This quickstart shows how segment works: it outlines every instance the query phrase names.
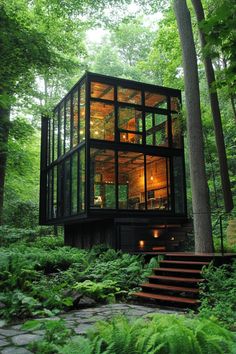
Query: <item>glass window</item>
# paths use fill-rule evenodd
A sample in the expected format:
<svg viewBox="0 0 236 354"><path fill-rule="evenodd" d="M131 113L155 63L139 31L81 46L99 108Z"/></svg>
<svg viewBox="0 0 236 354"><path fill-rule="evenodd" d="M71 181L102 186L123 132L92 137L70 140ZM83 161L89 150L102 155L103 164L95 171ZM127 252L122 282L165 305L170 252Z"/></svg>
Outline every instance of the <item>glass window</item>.
<svg viewBox="0 0 236 354"><path fill-rule="evenodd" d="M77 213L77 209L78 191L78 156L77 152L75 152L72 157L72 176L71 180L72 184L71 189L71 210L72 214L76 214Z"/></svg>
<svg viewBox="0 0 236 354"><path fill-rule="evenodd" d="M48 160L49 165L51 163L53 159L52 155L53 151L53 137L52 139L53 135L53 121L51 118L48 123L49 124L48 127L48 137L49 143L48 148L49 146Z"/></svg>
<svg viewBox="0 0 236 354"><path fill-rule="evenodd" d="M85 140L85 107L86 99L85 101L86 93L85 88L85 84L84 82L80 89L80 127L79 138L79 142L81 142Z"/></svg>
<svg viewBox="0 0 236 354"><path fill-rule="evenodd" d="M172 133L172 143L173 147L178 148L183 148L183 140L182 133L181 118L178 113L174 114L171 114Z"/></svg>
<svg viewBox="0 0 236 354"><path fill-rule="evenodd" d="M57 183L58 189L58 198L57 213L58 217L61 217L63 214L62 208L62 204L63 186L62 182L63 174L62 176L63 171L62 167L62 163L59 163L58 166L58 179Z"/></svg>
<svg viewBox="0 0 236 354"><path fill-rule="evenodd" d="M53 155L53 160L56 160L58 156L58 112L56 111L54 115L53 122L53 150L54 148Z"/></svg>
<svg viewBox="0 0 236 354"><path fill-rule="evenodd" d="M145 118L146 140L146 144L148 145L161 146L169 146L168 135L168 117L169 116L155 113L146 113Z"/></svg>
<svg viewBox="0 0 236 354"><path fill-rule="evenodd" d="M64 197L64 215L66 216L70 215L70 203L71 199L70 192L70 158L67 158L65 161L65 172L64 179L65 177L64 183L65 187L64 187L65 192Z"/></svg>
<svg viewBox="0 0 236 354"><path fill-rule="evenodd" d="M60 126L59 147L59 154L62 155L64 154L64 103L62 103L59 110L59 122Z"/></svg>
<svg viewBox="0 0 236 354"><path fill-rule="evenodd" d="M48 173L47 184L47 194L48 198L47 202L48 210L48 218L51 219L52 217L52 170L50 169Z"/></svg>
<svg viewBox="0 0 236 354"><path fill-rule="evenodd" d="M141 105L141 91L139 90L127 88L122 87L118 87L118 100L119 102L123 102L135 104Z"/></svg>
<svg viewBox="0 0 236 354"><path fill-rule="evenodd" d="M174 111L179 111L180 109L180 101L178 97L171 97L171 110Z"/></svg>
<svg viewBox="0 0 236 354"><path fill-rule="evenodd" d="M140 210L145 209L145 194L144 171L144 156L142 153L130 152L118 152L118 191L119 209L135 209Z"/></svg>
<svg viewBox="0 0 236 354"><path fill-rule="evenodd" d="M114 100L114 87L110 85L102 83L96 82L91 82L91 97L96 98L110 100Z"/></svg>
<svg viewBox="0 0 236 354"><path fill-rule="evenodd" d="M169 175L169 159L163 157L146 155L146 170L147 192L147 209L170 210Z"/></svg>
<svg viewBox="0 0 236 354"><path fill-rule="evenodd" d="M174 186L175 198L174 196L175 204L175 213L183 214L185 211L185 198L184 177L184 173L183 158L180 156L177 156L173 157L173 162L174 182Z"/></svg>
<svg viewBox="0 0 236 354"><path fill-rule="evenodd" d="M167 109L167 97L157 93L147 92L145 92L145 106L152 107L160 108L165 109Z"/></svg>
<svg viewBox="0 0 236 354"><path fill-rule="evenodd" d="M121 134L120 132L120 142L123 142L137 144L142 144L142 136L141 134L137 134L133 133L122 132Z"/></svg>
<svg viewBox="0 0 236 354"><path fill-rule="evenodd" d="M85 208L85 177L86 179L85 170L85 147L81 147L83 148L79 150L79 188L79 212L82 212Z"/></svg>
<svg viewBox="0 0 236 354"><path fill-rule="evenodd" d="M142 132L142 112L132 107L123 107L125 108L119 107L119 125L118 123L119 129L130 131Z"/></svg>
<svg viewBox="0 0 236 354"><path fill-rule="evenodd" d="M69 98L66 102L66 116L65 133L65 151L66 153L69 149L70 151L71 130L70 132L71 126L71 101Z"/></svg>
<svg viewBox="0 0 236 354"><path fill-rule="evenodd" d="M54 166L53 171L53 208L52 217L55 218L57 217L57 166Z"/></svg>
<svg viewBox="0 0 236 354"><path fill-rule="evenodd" d="M78 91L76 90L73 94L73 114L72 112L73 120L73 136L72 143L73 147L77 145L78 143Z"/></svg>
<svg viewBox="0 0 236 354"><path fill-rule="evenodd" d="M91 102L90 107L90 137L94 139L113 141L114 141L114 129L115 121L114 106L112 105L99 102Z"/></svg>
<svg viewBox="0 0 236 354"><path fill-rule="evenodd" d="M95 209L106 208L113 209L116 207L115 192L115 152L111 150L91 149L90 152L90 204L91 208Z"/></svg>

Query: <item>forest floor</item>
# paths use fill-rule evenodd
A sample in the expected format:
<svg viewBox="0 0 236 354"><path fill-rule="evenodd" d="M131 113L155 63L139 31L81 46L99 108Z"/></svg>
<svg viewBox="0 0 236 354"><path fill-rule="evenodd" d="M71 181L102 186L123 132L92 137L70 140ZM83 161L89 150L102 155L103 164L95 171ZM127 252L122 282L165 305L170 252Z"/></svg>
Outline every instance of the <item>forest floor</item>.
<svg viewBox="0 0 236 354"><path fill-rule="evenodd" d="M84 335L88 329L89 329L97 322L101 320L106 320L118 315L124 315L131 319L135 319L150 314L158 313L167 314L183 313L183 311L156 308L145 306L121 303L119 304L112 304L83 309L74 311L54 317L40 319L40 321L58 320L63 319L65 322L65 326L73 330L76 335ZM28 330L22 329L23 323L10 326L3 326L0 329L0 354L28 354L33 353L27 348L28 344L43 338L45 331L43 330Z"/></svg>

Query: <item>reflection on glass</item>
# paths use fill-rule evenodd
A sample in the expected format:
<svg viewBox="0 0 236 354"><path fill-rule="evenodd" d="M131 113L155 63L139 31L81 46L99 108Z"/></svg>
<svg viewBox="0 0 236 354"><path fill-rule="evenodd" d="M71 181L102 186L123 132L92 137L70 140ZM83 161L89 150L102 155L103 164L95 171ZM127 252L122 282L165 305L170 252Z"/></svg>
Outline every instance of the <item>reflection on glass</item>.
<svg viewBox="0 0 236 354"><path fill-rule="evenodd" d="M78 93L77 88L76 90L73 94L73 114L72 112L73 120L73 139L72 143L73 147L77 145L78 143Z"/></svg>
<svg viewBox="0 0 236 354"><path fill-rule="evenodd" d="M49 125L48 124L48 129L49 135L48 133L49 146L48 144L49 148L49 152L48 155L49 159L48 161L49 165L53 160L53 156L52 158L53 152L53 121L51 118L48 123Z"/></svg>
<svg viewBox="0 0 236 354"><path fill-rule="evenodd" d="M177 113L175 114L171 114L172 133L172 143L173 147L178 148L183 148L183 141L182 132L181 121L180 117Z"/></svg>
<svg viewBox="0 0 236 354"><path fill-rule="evenodd" d="M80 91L80 123L79 138L79 142L81 142L85 140L85 94L86 96L85 89L85 83L81 86Z"/></svg>
<svg viewBox="0 0 236 354"><path fill-rule="evenodd" d="M144 175L144 157L142 153L130 152L118 152L118 193L119 209L145 209L145 198Z"/></svg>
<svg viewBox="0 0 236 354"><path fill-rule="evenodd" d="M118 87L118 101L121 102L136 104L140 105L141 103L141 92L140 90L130 89L131 88Z"/></svg>
<svg viewBox="0 0 236 354"><path fill-rule="evenodd" d="M85 147L82 147L79 151L79 183L78 181L79 188L79 212L81 212L85 210L85 177L86 179L85 170Z"/></svg>
<svg viewBox="0 0 236 354"><path fill-rule="evenodd" d="M96 98L110 100L114 100L114 87L110 85L102 83L96 82L91 82L91 97Z"/></svg>
<svg viewBox="0 0 236 354"><path fill-rule="evenodd" d="M57 166L54 166L53 171L53 208L52 217L55 218L57 217Z"/></svg>
<svg viewBox="0 0 236 354"><path fill-rule="evenodd" d="M174 157L173 158L173 163L174 179L175 205L175 213L183 214L185 211L185 198L184 177L184 173L183 160L181 156L176 156Z"/></svg>
<svg viewBox="0 0 236 354"><path fill-rule="evenodd" d="M152 107L160 108L164 109L167 109L167 97L157 93L149 92L145 92L145 106Z"/></svg>
<svg viewBox="0 0 236 354"><path fill-rule="evenodd" d="M52 169L50 169L48 173L47 184L47 194L48 198L47 202L48 208L48 216L50 220L52 217L52 179L53 181L52 176Z"/></svg>
<svg viewBox="0 0 236 354"><path fill-rule="evenodd" d="M53 120L53 144L54 148L53 155L53 160L56 160L58 156L58 112L55 112Z"/></svg>
<svg viewBox="0 0 236 354"><path fill-rule="evenodd" d="M91 149L90 152L90 205L93 209L97 209L104 208L114 209L116 205L115 194L115 152L111 150Z"/></svg>
<svg viewBox="0 0 236 354"><path fill-rule="evenodd" d="M142 132L142 112L135 109L136 108L130 107L126 107L124 108L120 107L119 110L119 118L118 116L119 121L118 125L120 129L125 130L131 131Z"/></svg>
<svg viewBox="0 0 236 354"><path fill-rule="evenodd" d="M115 122L114 107L113 105L97 102L91 102L90 107L90 137L94 139L113 141L114 139L114 126Z"/></svg>
<svg viewBox="0 0 236 354"><path fill-rule="evenodd" d="M66 115L65 132L65 152L67 152L70 148L70 141L71 135L70 137L71 120L71 101L69 98L66 102Z"/></svg>
<svg viewBox="0 0 236 354"><path fill-rule="evenodd" d="M168 135L168 119L166 115L159 114L153 113L146 113L145 119L146 139L146 144L148 145L161 146L169 146Z"/></svg>
<svg viewBox="0 0 236 354"><path fill-rule="evenodd" d="M60 129L59 146L59 151L60 155L63 155L64 153L64 103L62 103L59 109L59 119Z"/></svg>
<svg viewBox="0 0 236 354"><path fill-rule="evenodd" d="M171 97L171 110L174 111L179 111L180 109L180 101L178 97Z"/></svg>
<svg viewBox="0 0 236 354"><path fill-rule="evenodd" d="M147 192L147 209L169 210L170 208L169 187L168 189L169 183L168 179L169 173L168 174L169 166L169 159L163 157L146 155L146 170Z"/></svg>
<svg viewBox="0 0 236 354"><path fill-rule="evenodd" d="M121 134L120 132L120 142L123 142L137 144L142 144L142 135L133 133L122 132Z"/></svg>
<svg viewBox="0 0 236 354"><path fill-rule="evenodd" d="M65 187L64 202L64 215L67 216L70 214L70 179L70 158L67 158L65 161L65 179L64 183Z"/></svg>
<svg viewBox="0 0 236 354"><path fill-rule="evenodd" d="M75 152L72 157L72 175L71 184L72 182L71 189L71 210L72 214L76 214L77 213L77 209L78 191L78 156L77 152Z"/></svg>
<svg viewBox="0 0 236 354"><path fill-rule="evenodd" d="M58 217L61 217L63 215L62 206L62 198L63 192L62 175L62 165L61 162L58 166L58 179L57 183L58 191L58 202L57 211Z"/></svg>

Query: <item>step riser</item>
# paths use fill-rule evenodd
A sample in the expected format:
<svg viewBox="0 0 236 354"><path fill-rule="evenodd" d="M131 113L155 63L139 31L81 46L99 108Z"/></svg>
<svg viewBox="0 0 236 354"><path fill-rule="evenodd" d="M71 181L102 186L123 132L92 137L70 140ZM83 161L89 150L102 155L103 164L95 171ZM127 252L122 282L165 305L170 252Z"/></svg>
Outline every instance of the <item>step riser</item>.
<svg viewBox="0 0 236 354"><path fill-rule="evenodd" d="M160 268L161 269L155 270L155 275L172 276L187 278L197 278L201 279L202 277L202 275L201 274L185 273L180 270L179 272L175 271L175 272L168 271L164 271Z"/></svg>
<svg viewBox="0 0 236 354"><path fill-rule="evenodd" d="M148 287L143 286L141 287L144 292L148 292L154 294L160 294L173 296L177 296L181 297L182 296L197 299L199 299L199 294L190 292L184 292L176 291L165 289L156 289Z"/></svg>
<svg viewBox="0 0 236 354"><path fill-rule="evenodd" d="M175 263L169 263L165 261L160 261L160 267L170 268L174 268L194 270L202 270L203 267L208 265L198 263L200 264L188 264L187 262L182 264L178 263L175 262L177 261L172 261Z"/></svg>
<svg viewBox="0 0 236 354"><path fill-rule="evenodd" d="M176 286L180 286L194 288L198 288L199 284L200 283L196 281L189 281L186 277L186 280L177 281L172 279L157 279L149 277L149 282L155 284L159 283L162 284L172 285Z"/></svg>
<svg viewBox="0 0 236 354"><path fill-rule="evenodd" d="M185 255L187 256L177 255L165 255L165 260L180 261L187 261L192 262L190 261L201 262L209 262L209 264L212 260L212 257L208 256L191 256Z"/></svg>

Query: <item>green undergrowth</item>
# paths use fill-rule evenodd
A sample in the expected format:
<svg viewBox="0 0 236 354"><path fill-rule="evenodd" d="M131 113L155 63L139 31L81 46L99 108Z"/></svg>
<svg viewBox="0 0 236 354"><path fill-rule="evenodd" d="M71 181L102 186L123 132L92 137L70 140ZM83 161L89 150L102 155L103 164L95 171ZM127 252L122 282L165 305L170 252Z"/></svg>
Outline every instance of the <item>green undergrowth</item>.
<svg viewBox="0 0 236 354"><path fill-rule="evenodd" d="M88 331L86 336L76 336L72 331L67 329L63 321L56 321L55 323L41 324L34 320L23 328L27 329L45 329L46 331L43 339L29 345L29 349L38 354L52 354L54 353L65 354L136 354L228 354L235 353L235 337L228 330L209 320L196 318L192 319L185 316L175 315L149 315L148 317L130 321L125 316L115 317L109 321L98 322L95 327Z"/></svg>
<svg viewBox="0 0 236 354"><path fill-rule="evenodd" d="M223 265L220 267L214 267L212 263L209 267L205 268L203 274L206 282L202 283L200 288L201 292L201 305L199 310L200 316L210 318L215 320L219 323L225 326L234 331L236 331L236 260L230 265Z"/></svg>
<svg viewBox="0 0 236 354"><path fill-rule="evenodd" d="M0 250L0 316L8 321L38 316L47 316L54 315L60 312L77 308L81 295L88 296L97 302L113 302L119 300L126 300L131 292L151 271L157 264L157 259L152 259L149 264L145 266L143 257L118 252L103 245L96 246L89 251L63 246L63 238L48 237L24 236L22 240L15 236L13 241L8 232L7 236Z"/></svg>

